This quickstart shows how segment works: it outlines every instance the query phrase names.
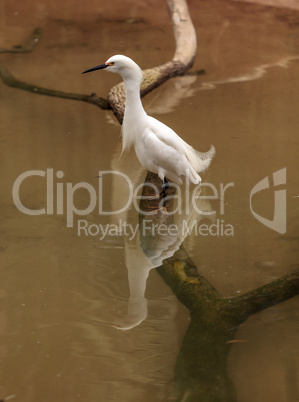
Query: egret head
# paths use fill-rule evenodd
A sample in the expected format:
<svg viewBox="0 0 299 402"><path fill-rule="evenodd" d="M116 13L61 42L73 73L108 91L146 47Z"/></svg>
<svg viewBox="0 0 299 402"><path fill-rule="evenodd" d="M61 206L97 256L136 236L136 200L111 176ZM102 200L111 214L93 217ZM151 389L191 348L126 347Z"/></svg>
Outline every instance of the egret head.
<svg viewBox="0 0 299 402"><path fill-rule="evenodd" d="M130 58L123 55L114 55L108 59L105 63L92 68L87 70L82 73L83 74L94 71L100 69L104 69L107 71L116 73L120 74L125 81L130 79L137 80L140 82L142 81L143 73L139 66Z"/></svg>

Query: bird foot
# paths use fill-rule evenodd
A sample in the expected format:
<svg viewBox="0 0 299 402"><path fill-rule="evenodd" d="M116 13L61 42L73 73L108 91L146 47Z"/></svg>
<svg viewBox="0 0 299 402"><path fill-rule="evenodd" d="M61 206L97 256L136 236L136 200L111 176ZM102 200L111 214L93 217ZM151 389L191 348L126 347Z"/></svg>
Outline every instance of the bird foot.
<svg viewBox="0 0 299 402"><path fill-rule="evenodd" d="M153 210L149 213L152 214L159 212L157 211L162 211L164 215L165 214L168 215L168 212L166 207L164 206L159 206L158 208L156 207L148 207L148 208Z"/></svg>
<svg viewBox="0 0 299 402"><path fill-rule="evenodd" d="M150 200L156 200L160 198L160 195L158 194L144 194L142 195L143 199Z"/></svg>

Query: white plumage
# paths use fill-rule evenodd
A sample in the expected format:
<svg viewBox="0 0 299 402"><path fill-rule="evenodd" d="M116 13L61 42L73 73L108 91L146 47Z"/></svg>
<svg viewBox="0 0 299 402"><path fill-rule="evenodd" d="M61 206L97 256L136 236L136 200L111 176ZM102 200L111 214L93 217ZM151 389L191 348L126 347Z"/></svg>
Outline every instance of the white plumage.
<svg viewBox="0 0 299 402"><path fill-rule="evenodd" d="M142 105L140 97L140 87L143 77L142 71L136 63L131 59L122 55L115 55L110 58L103 64L88 70L84 71L84 73L104 68L108 71L120 74L124 81L126 99L124 116L122 128L123 146L123 151L134 145L135 150L138 160L145 169L157 174L165 184L167 178L179 185L182 184L182 179L185 177L187 181L196 184L200 183L201 179L198 173L208 168L215 153L215 149L212 145L208 152L202 153L195 150L181 138L170 128L156 119L147 115Z"/></svg>

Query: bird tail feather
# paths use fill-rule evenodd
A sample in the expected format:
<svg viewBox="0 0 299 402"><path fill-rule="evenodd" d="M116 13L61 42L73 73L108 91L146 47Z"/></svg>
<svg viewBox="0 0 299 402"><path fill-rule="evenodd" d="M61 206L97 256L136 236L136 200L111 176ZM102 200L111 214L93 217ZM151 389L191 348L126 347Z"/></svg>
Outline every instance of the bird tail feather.
<svg viewBox="0 0 299 402"><path fill-rule="evenodd" d="M200 152L195 150L195 149L188 145L185 154L191 165L194 169L197 172L201 172L205 170L209 167L212 160L215 154L215 147L212 145L209 150L210 151L204 152Z"/></svg>

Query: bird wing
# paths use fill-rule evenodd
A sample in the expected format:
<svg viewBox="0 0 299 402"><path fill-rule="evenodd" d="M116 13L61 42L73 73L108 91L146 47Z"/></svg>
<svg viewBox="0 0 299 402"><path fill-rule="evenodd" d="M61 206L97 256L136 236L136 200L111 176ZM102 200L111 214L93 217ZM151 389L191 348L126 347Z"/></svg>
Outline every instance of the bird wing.
<svg viewBox="0 0 299 402"><path fill-rule="evenodd" d="M190 166L183 152L180 152L172 146L168 144L156 136L151 130L147 130L147 131L143 139L143 142L147 157L146 164L149 170L156 172L162 180L165 176L179 185L182 182L180 176L184 176L188 175L188 171L190 170Z"/></svg>
<svg viewBox="0 0 299 402"><path fill-rule="evenodd" d="M153 134L167 145L175 149L179 154L184 155L190 163L191 167L196 171L194 172L200 172L206 170L209 166L215 154L215 149L212 145L209 151L205 152L200 152L196 151L193 147L188 144L169 127L158 120L152 117L148 116L149 127Z"/></svg>
<svg viewBox="0 0 299 402"><path fill-rule="evenodd" d="M156 119L150 116L148 116L149 128L152 132L155 135L162 141L167 145L177 150L180 154L184 154L185 152L185 145L189 145L181 138L169 127L163 123Z"/></svg>

